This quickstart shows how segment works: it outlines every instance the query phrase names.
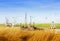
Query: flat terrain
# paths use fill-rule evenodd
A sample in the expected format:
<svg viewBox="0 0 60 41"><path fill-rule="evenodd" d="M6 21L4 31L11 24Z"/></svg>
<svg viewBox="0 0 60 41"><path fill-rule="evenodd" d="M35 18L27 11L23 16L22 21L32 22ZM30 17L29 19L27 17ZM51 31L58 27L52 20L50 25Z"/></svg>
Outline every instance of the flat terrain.
<svg viewBox="0 0 60 41"><path fill-rule="evenodd" d="M60 29L51 29L39 30L34 30L28 31L30 30L23 30L19 28L21 27L8 27L0 26L0 41L60 41Z"/></svg>
<svg viewBox="0 0 60 41"><path fill-rule="evenodd" d="M46 29L42 30L23 30L19 27L6 27L6 26L1 24L0 27L0 41L60 41L60 31L59 27L60 29L60 24L56 24L56 27L57 25L58 29L51 29L47 28L51 25L49 24L42 24L38 25L40 24L34 24L39 27L44 27L42 28L47 27Z"/></svg>

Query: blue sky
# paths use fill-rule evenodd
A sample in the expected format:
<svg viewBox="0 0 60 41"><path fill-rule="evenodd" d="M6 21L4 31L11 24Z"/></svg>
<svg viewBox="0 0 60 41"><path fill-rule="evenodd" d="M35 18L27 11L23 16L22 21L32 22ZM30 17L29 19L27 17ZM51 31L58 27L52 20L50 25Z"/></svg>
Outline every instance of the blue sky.
<svg viewBox="0 0 60 41"><path fill-rule="evenodd" d="M32 16L32 22L39 23L51 23L51 21L55 21L56 23L60 23L60 0L0 0L0 23L5 23L6 20L5 19L6 16L10 21L11 22L13 22L15 19L17 23L22 23L20 22L24 23L24 19L25 11L27 14L27 18L28 16L27 20L29 24L30 20L29 22L30 18L29 20L30 16ZM13 17L15 18L12 18Z"/></svg>

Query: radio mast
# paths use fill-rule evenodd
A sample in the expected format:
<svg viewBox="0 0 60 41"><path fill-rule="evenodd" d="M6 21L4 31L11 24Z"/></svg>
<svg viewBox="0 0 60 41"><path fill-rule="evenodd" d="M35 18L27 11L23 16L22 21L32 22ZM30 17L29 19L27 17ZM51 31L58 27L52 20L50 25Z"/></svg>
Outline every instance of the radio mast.
<svg viewBox="0 0 60 41"><path fill-rule="evenodd" d="M25 26L27 26L27 13L25 13Z"/></svg>

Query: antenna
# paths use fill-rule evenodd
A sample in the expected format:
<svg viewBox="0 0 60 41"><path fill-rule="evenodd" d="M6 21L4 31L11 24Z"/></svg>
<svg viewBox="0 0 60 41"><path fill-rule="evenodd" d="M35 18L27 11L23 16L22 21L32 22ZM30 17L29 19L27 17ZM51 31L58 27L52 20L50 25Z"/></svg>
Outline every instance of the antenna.
<svg viewBox="0 0 60 41"><path fill-rule="evenodd" d="M6 21L6 26L7 26L11 27L12 25L9 21L7 17L5 17Z"/></svg>
<svg viewBox="0 0 60 41"><path fill-rule="evenodd" d="M30 26L32 23L32 16L30 16Z"/></svg>
<svg viewBox="0 0 60 41"><path fill-rule="evenodd" d="M10 24L9 23L9 21L7 17L5 17L6 21L6 25Z"/></svg>
<svg viewBox="0 0 60 41"><path fill-rule="evenodd" d="M13 26L17 24L16 23L15 17L11 17L13 18Z"/></svg>
<svg viewBox="0 0 60 41"><path fill-rule="evenodd" d="M25 13L25 26L27 26L27 13Z"/></svg>
<svg viewBox="0 0 60 41"><path fill-rule="evenodd" d="M45 17L46 20L49 18Z"/></svg>
<svg viewBox="0 0 60 41"><path fill-rule="evenodd" d="M52 27L50 28L55 29L56 28L55 24L55 20L53 21L52 22ZM54 14L53 19L55 19L55 15Z"/></svg>
<svg viewBox="0 0 60 41"><path fill-rule="evenodd" d="M52 27L50 28L54 29L55 27L55 23L56 22L52 21Z"/></svg>

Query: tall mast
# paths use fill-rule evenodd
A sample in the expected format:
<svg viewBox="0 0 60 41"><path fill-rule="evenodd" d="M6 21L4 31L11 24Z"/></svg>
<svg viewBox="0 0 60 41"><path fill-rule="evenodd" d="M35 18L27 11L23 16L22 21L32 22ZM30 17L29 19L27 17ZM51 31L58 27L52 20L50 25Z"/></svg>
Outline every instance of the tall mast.
<svg viewBox="0 0 60 41"><path fill-rule="evenodd" d="M25 26L27 26L27 13L25 13Z"/></svg>
<svg viewBox="0 0 60 41"><path fill-rule="evenodd" d="M9 24L9 21L7 17L5 17L6 21L6 25Z"/></svg>
<svg viewBox="0 0 60 41"><path fill-rule="evenodd" d="M30 16L30 26L32 23L32 16Z"/></svg>
<svg viewBox="0 0 60 41"><path fill-rule="evenodd" d="M55 23L56 22L52 21L52 27L50 27L54 29L55 27Z"/></svg>

